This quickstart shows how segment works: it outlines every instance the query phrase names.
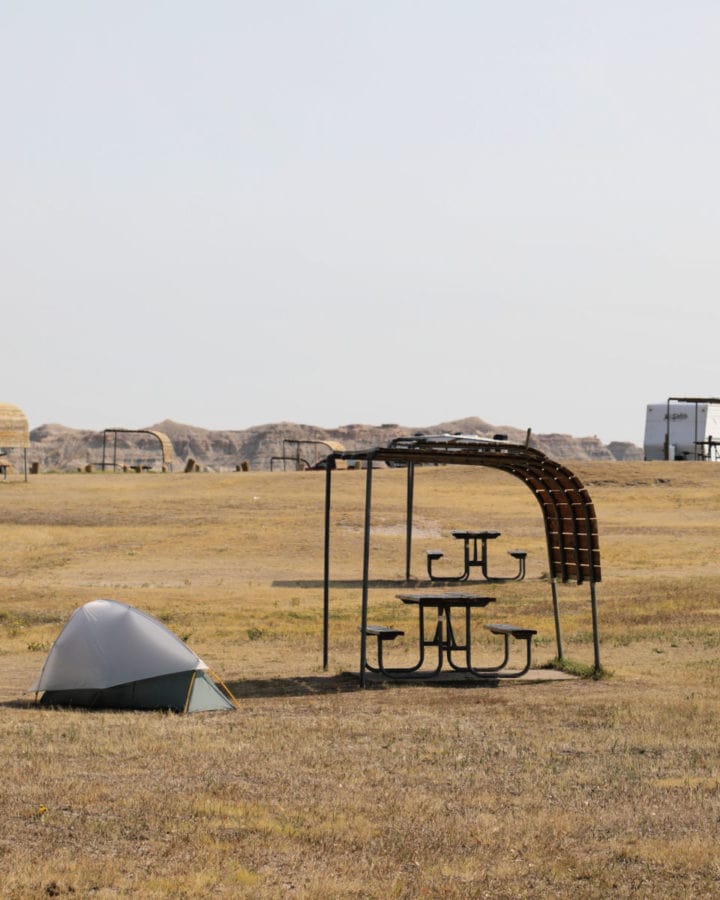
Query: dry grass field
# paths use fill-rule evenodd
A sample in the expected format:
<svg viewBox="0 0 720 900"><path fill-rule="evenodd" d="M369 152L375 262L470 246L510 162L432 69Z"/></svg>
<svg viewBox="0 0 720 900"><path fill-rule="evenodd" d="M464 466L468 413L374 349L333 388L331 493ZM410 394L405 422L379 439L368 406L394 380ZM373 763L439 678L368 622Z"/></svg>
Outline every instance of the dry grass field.
<svg viewBox="0 0 720 900"><path fill-rule="evenodd" d="M598 590L603 678L529 684L357 686L359 595L363 475L336 473L332 578L344 583L332 593L330 670L321 668L323 474L304 473L42 475L0 484L0 748L2 755L0 861L0 896L337 898L720 897L720 669L720 467L691 463L570 464L589 488L599 516L603 574ZM180 716L171 713L63 710L35 707L26 693L71 610L99 596L125 601L158 617L189 644L229 684L240 702L237 711ZM497 600L489 618L537 627L536 662L542 665L555 655L542 519L535 499L519 481L488 470L432 467L416 472L415 572L424 575L424 548L442 546L457 559L449 529L488 526L504 532L491 551L498 571L512 570L505 550L520 546L530 552L525 582L491 587ZM372 575L389 581L403 576L404 472L376 472ZM592 663L588 593L584 587L560 588L566 657ZM412 628L412 614L395 597L397 586L372 590L370 621ZM478 627L479 648L495 651L494 639Z"/></svg>

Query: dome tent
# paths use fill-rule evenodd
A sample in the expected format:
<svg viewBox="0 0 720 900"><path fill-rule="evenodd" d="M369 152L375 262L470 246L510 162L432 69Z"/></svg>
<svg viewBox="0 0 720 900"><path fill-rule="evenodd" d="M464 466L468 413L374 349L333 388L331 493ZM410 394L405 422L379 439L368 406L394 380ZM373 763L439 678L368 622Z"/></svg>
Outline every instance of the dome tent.
<svg viewBox="0 0 720 900"><path fill-rule="evenodd" d="M208 667L187 645L155 618L129 605L109 599L97 599L75 610L51 649L37 681L30 690L38 693L43 692L40 702L44 705L68 705L90 707L144 709L169 709L184 712L235 708L235 700L227 689L216 684L208 675Z"/></svg>

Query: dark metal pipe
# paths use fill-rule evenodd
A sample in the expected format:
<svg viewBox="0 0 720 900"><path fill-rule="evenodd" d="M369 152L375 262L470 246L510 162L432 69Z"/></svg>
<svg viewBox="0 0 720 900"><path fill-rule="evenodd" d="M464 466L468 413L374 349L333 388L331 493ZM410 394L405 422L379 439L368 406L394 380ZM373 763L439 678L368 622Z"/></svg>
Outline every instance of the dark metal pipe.
<svg viewBox="0 0 720 900"><path fill-rule="evenodd" d="M326 467L325 494L324 572L323 581L323 669L327 670L328 666L329 646L329 573L330 551L330 520L331 498L331 478L334 459L328 459Z"/></svg>
<svg viewBox="0 0 720 900"><path fill-rule="evenodd" d="M557 587L557 579L553 577L551 580L552 598L556 637L557 653L557 659L563 659L563 652L558 598Z"/></svg>
<svg viewBox="0 0 720 900"><path fill-rule="evenodd" d="M367 457L364 533L363 562L362 605L361 620L360 676L360 688L365 687L366 661L368 594L370 546L371 515L373 458L371 454Z"/></svg>
<svg viewBox="0 0 720 900"><path fill-rule="evenodd" d="M411 558L413 518L414 488L414 462L409 461L407 471L407 496L406 519L406 571L405 573L406 581L409 581L411 576Z"/></svg>
<svg viewBox="0 0 720 900"><path fill-rule="evenodd" d="M594 651L594 670L597 675L601 670L598 629L597 602L595 587L595 582L591 579L590 586L593 635Z"/></svg>

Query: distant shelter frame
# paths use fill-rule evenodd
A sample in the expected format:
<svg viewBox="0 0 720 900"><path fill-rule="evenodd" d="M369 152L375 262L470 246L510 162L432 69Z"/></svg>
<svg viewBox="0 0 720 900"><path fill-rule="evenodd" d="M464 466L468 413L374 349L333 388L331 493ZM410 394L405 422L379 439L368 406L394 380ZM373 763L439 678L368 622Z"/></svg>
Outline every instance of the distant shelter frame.
<svg viewBox="0 0 720 900"><path fill-rule="evenodd" d="M117 456L118 434L143 434L150 435L158 441L161 453L161 463L163 470L171 471L174 458L174 451L172 443L167 435L163 432L147 429L108 428L103 430L103 445L101 467L103 471L109 466L114 470L118 467ZM109 435L113 435L112 454L112 463L107 459L107 444Z"/></svg>
<svg viewBox="0 0 720 900"><path fill-rule="evenodd" d="M342 453L345 449L342 443L328 439L293 439L287 438L282 440L282 456L272 456L270 462L271 472L275 469L274 463L282 464L283 471L287 470L288 464L293 464L292 472L317 468L320 461L317 448L324 447L332 454ZM305 447L313 449L313 462L301 454L306 454Z"/></svg>
<svg viewBox="0 0 720 900"><path fill-rule="evenodd" d="M21 408L13 404L0 403L0 466L3 471L3 478L6 479L9 463L5 461L9 449L23 449L24 480L28 482L28 475L27 452L30 446L29 427L27 417Z"/></svg>
<svg viewBox="0 0 720 900"><path fill-rule="evenodd" d="M720 398L712 397L669 397L666 402L666 430L663 445L663 456L666 461L671 459L670 449L671 445L671 404L676 403L694 404L695 410L694 421L695 443L695 460L703 460L717 459L718 450L720 443L717 436L708 438L704 440L698 440L698 416L700 404L720 405Z"/></svg>

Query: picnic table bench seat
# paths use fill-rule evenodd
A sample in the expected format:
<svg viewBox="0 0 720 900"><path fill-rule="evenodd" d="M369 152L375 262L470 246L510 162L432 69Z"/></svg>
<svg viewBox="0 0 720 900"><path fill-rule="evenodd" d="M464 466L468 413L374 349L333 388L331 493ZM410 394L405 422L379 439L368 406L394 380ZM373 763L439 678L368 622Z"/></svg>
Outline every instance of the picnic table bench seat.
<svg viewBox="0 0 720 900"><path fill-rule="evenodd" d="M377 638L377 658L378 664L377 668L366 661L367 668L373 672L379 672L383 671L383 657L382 652L384 642L394 640L398 637L404 636L405 632L399 629L387 626L367 624L364 629L365 636ZM359 625L359 630L363 633L363 627Z"/></svg>
<svg viewBox="0 0 720 900"><path fill-rule="evenodd" d="M404 636L404 631L387 626L377 625L367 625L365 628L365 635L377 637L379 641L389 640L393 640L399 636Z"/></svg>

